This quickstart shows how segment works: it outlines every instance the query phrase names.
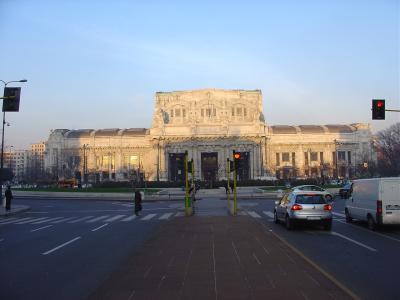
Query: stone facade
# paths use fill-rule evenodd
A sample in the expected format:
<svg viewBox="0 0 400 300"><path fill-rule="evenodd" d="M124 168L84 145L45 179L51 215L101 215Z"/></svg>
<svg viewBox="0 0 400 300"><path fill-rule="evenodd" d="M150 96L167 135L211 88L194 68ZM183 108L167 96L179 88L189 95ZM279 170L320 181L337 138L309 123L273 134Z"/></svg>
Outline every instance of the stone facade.
<svg viewBox="0 0 400 300"><path fill-rule="evenodd" d="M52 131L46 144L45 163L46 170L59 178L66 178L86 174L87 181L117 180L115 181L134 180L140 177L147 180L179 181L183 179L183 154L187 151L190 159L194 161L195 174L196 179L216 181L226 179L227 157L231 158L233 150L243 153L243 162L238 179L255 179L267 176L290 177L336 177L336 169L341 177L351 177L360 163L367 158L372 160L374 156L370 148L371 132L369 124L328 125L268 126L264 120L261 90L227 90L207 89L202 90L169 92L157 92L155 96L155 107L151 128L111 129L94 130L90 129L71 130L59 129Z"/></svg>

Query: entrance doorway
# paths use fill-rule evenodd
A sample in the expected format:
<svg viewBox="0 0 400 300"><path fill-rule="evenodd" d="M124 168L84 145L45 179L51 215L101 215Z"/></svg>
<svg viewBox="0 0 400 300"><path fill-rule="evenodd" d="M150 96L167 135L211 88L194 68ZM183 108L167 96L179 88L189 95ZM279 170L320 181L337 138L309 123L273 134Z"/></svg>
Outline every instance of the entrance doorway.
<svg viewBox="0 0 400 300"><path fill-rule="evenodd" d="M169 173L168 171L169 177L169 181L184 181L185 177L184 166L184 158L185 154L183 153L170 153L169 156Z"/></svg>
<svg viewBox="0 0 400 300"><path fill-rule="evenodd" d="M207 187L211 188L213 187L213 183L217 180L218 164L218 153L216 152L212 152L210 153L201 153L201 168L203 179L206 183Z"/></svg>

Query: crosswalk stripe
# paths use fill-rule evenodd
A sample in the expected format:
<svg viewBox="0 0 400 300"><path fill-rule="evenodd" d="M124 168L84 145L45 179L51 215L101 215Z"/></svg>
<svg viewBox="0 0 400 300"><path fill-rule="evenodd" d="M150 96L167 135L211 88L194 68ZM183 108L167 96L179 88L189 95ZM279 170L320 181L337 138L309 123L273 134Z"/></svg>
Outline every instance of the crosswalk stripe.
<svg viewBox="0 0 400 300"><path fill-rule="evenodd" d="M109 217L109 215L105 215L107 216L102 216L89 220L85 222L87 223L92 223L100 220L105 219Z"/></svg>
<svg viewBox="0 0 400 300"><path fill-rule="evenodd" d="M84 216L86 217L81 217L81 218L74 220L66 222L68 223L75 223L85 220L92 218L94 217L92 216Z"/></svg>
<svg viewBox="0 0 400 300"><path fill-rule="evenodd" d="M148 215L144 216L146 217L141 218L141 220L146 221L150 220L151 219L155 216L157 215L155 214L150 214Z"/></svg>
<svg viewBox="0 0 400 300"><path fill-rule="evenodd" d="M11 217L13 218L6 218L2 220L0 220L0 224L2 224L4 222L9 222L7 221L18 219L15 217Z"/></svg>
<svg viewBox="0 0 400 300"><path fill-rule="evenodd" d="M127 215L117 215L108 219L104 220L104 222L112 222L116 220L120 219L126 216Z"/></svg>
<svg viewBox="0 0 400 300"><path fill-rule="evenodd" d="M65 218L55 221L50 222L50 223L55 224L61 223L67 221L77 218L75 217L68 217L66 218Z"/></svg>
<svg viewBox="0 0 400 300"><path fill-rule="evenodd" d="M133 220L138 216L135 215L131 215L133 216L130 216L121 220L121 221L126 222Z"/></svg>
<svg viewBox="0 0 400 300"><path fill-rule="evenodd" d="M274 214L272 212L268 211L263 211L264 214L271 218L274 218Z"/></svg>
<svg viewBox="0 0 400 300"><path fill-rule="evenodd" d="M236 214L240 215L244 216L242 215L247 215L245 211L240 211Z"/></svg>
<svg viewBox="0 0 400 300"><path fill-rule="evenodd" d="M172 213L165 213L158 219L160 220L164 220L165 219L166 220L170 217L172 217L170 216L174 214Z"/></svg>
<svg viewBox="0 0 400 300"><path fill-rule="evenodd" d="M10 219L6 222L2 222L0 225L14 223L30 219L32 219L32 217L26 217L28 218L23 218L15 220L17 218L12 218L12 220Z"/></svg>
<svg viewBox="0 0 400 300"><path fill-rule="evenodd" d="M248 214L254 218L261 218L261 216L255 212L253 211L248 211Z"/></svg>
<svg viewBox="0 0 400 300"><path fill-rule="evenodd" d="M41 217L39 218L34 218L33 220L29 220L15 223L13 224L25 224L38 221L40 220L49 219L49 217Z"/></svg>
<svg viewBox="0 0 400 300"><path fill-rule="evenodd" d="M183 212L177 212L175 215L175 217L180 217L185 216L185 213Z"/></svg>
<svg viewBox="0 0 400 300"><path fill-rule="evenodd" d="M64 218L62 217L56 217L48 219L47 219L31 223L32 224L40 224L48 222L53 221Z"/></svg>

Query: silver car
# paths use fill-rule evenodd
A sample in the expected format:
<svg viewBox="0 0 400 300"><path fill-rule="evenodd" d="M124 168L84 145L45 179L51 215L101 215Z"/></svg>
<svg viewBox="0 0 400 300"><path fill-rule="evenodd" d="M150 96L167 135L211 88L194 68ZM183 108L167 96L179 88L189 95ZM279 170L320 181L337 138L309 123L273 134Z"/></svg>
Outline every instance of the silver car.
<svg viewBox="0 0 400 300"><path fill-rule="evenodd" d="M300 190L303 191L316 191L323 192L326 200L329 202L330 201L332 201L333 197L333 195L326 190L318 186L314 185L300 185L302 186L297 186L292 188L292 191Z"/></svg>
<svg viewBox="0 0 400 300"><path fill-rule="evenodd" d="M309 222L322 224L325 230L331 230L332 224L332 205L327 202L324 192L314 191L306 191L296 190L283 196L281 200L275 202L274 217L275 223L284 222L288 230L293 229L298 222Z"/></svg>

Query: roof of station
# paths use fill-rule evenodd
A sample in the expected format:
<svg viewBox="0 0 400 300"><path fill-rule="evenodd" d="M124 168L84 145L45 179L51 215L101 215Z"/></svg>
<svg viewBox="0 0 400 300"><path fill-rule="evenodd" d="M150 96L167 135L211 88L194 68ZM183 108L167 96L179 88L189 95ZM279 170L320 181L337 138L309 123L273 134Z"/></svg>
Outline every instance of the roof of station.
<svg viewBox="0 0 400 300"><path fill-rule="evenodd" d="M287 125L274 125L269 127L273 134L314 134L335 133L352 133L358 129L350 125L332 124L329 125L299 125L295 126Z"/></svg>
<svg viewBox="0 0 400 300"><path fill-rule="evenodd" d="M80 138L99 137L103 137L126 136L143 136L149 134L149 130L145 128L131 128L125 129L111 128L109 129L101 129L97 130L91 129L86 129L70 130L65 133L65 137L68 138Z"/></svg>

